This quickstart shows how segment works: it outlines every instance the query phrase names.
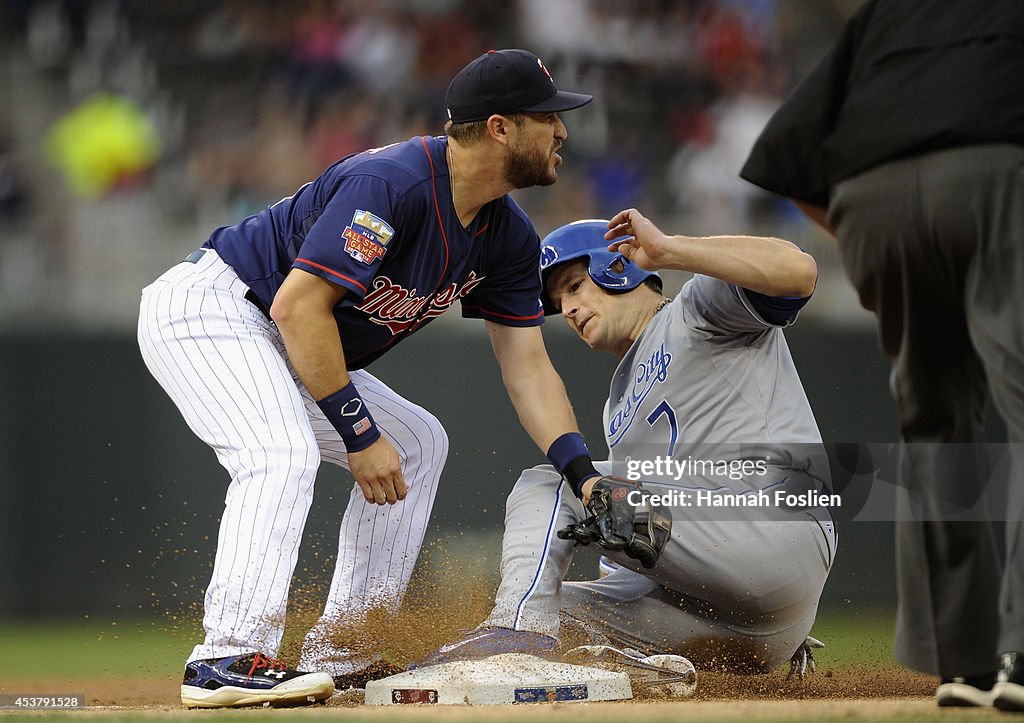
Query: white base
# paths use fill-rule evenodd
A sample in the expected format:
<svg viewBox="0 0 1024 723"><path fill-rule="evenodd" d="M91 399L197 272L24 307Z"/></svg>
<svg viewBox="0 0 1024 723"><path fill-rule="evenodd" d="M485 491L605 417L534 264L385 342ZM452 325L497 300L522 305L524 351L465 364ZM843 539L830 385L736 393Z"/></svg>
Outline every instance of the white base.
<svg viewBox="0 0 1024 723"><path fill-rule="evenodd" d="M577 702L632 699L632 692L629 679L624 673L607 671L596 668L547 661L532 655L520 654L503 654L476 661L457 661L410 671L367 683L365 701L366 705L383 705L417 703L459 705L524 703L531 702Z"/></svg>

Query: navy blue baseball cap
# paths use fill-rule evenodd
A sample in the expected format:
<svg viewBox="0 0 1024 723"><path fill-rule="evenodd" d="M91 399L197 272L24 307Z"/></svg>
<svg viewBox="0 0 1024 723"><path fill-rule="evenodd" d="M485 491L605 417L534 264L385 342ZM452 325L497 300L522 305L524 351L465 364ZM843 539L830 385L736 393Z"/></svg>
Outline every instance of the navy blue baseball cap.
<svg viewBox="0 0 1024 723"><path fill-rule="evenodd" d="M454 124L484 120L493 114L505 115L520 112L562 112L580 107L592 101L592 96L558 90L550 74L540 59L528 51L519 49L488 50L471 62L454 77L446 93L446 104L449 118Z"/></svg>

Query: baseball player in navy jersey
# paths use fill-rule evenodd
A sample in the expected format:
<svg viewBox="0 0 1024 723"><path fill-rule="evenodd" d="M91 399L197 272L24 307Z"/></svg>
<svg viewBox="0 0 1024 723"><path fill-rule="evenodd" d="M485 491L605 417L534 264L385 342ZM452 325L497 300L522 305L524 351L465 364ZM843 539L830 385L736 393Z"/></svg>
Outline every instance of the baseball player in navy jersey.
<svg viewBox="0 0 1024 723"><path fill-rule="evenodd" d="M464 316L485 320L506 388L527 432L558 468L577 481L596 475L563 387L546 354L539 327L543 320L538 273L539 239L528 217L506 193L516 188L555 183L566 130L558 114L587 104L592 97L558 90L541 60L524 50L485 52L454 77L446 96L450 121L444 137L418 137L344 158L292 195L238 224L217 229L201 247L143 291L138 337L144 360L197 435L212 447L230 475L212 579L205 595L204 636L187 661L181 693L184 705L209 707L316 701L379 672L380 658L357 655L331 644L329 632L339 622L356 622L372 607L398 607L418 554L448 448L446 433L434 415L397 394L363 368L458 302ZM322 617L305 638L297 670L274 659L282 637L288 590L321 459L348 468L356 480L341 526L337 564Z"/></svg>
<svg viewBox="0 0 1024 723"><path fill-rule="evenodd" d="M623 476L588 479L578 492L549 464L523 471L507 501L500 585L492 614L476 631L425 659L421 665L515 651L556 656L564 625L598 632L597 640L644 651L683 655L703 666L742 672L764 672L793 657L803 675L813 639L807 638L836 548L836 533L827 507L830 477L817 426L783 335L813 291L817 273L813 259L785 240L744 236L699 237L667 236L636 210L627 210L606 221L580 221L555 230L542 243L541 260L547 313L563 315L570 328L592 349L610 353L621 360L611 382L604 423L611 459L595 464L601 474ZM563 582L576 542L599 542L606 576L591 582ZM675 299L663 299L657 268L695 272ZM672 517L664 538L649 524L653 510ZM629 524L616 544L609 534L624 513Z"/></svg>

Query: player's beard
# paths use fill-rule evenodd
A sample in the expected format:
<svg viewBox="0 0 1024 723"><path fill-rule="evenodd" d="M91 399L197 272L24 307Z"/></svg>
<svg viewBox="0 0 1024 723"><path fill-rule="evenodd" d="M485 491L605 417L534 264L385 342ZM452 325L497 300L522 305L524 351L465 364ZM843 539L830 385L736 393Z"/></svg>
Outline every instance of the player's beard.
<svg viewBox="0 0 1024 723"><path fill-rule="evenodd" d="M535 186L546 186L554 184L558 180L556 172L549 168L551 154L543 149L518 146L510 148L504 164L504 173L506 181L515 188L519 189Z"/></svg>

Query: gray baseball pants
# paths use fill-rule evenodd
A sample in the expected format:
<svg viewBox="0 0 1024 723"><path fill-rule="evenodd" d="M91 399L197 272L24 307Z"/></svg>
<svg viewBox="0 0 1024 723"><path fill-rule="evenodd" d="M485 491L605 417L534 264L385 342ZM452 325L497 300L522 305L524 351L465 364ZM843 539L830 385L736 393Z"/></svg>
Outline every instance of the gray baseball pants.
<svg viewBox="0 0 1024 723"><path fill-rule="evenodd" d="M507 500L501 571L502 578L493 612L484 625L534 631L560 638L560 615L597 630L612 642L650 653L681 653L703 669L722 668L740 672L765 672L788 660L807 637L815 617L818 601L836 550L836 534L826 509L784 512L781 518L766 520L754 509L733 509L720 520L701 507L671 507L674 533L654 569L644 570L637 561L620 553L606 553L619 568L598 581L562 583L572 558L574 542L558 539L556 531L587 516L581 503L550 465L524 470ZM604 475L612 470L608 462L595 464ZM654 493L668 489L644 482Z"/></svg>
<svg viewBox="0 0 1024 723"><path fill-rule="evenodd" d="M896 537L899 604L895 653L901 662L923 672L945 676L990 674L1000 651L1024 651L1024 483L1019 450L1024 434L1024 149L1015 144L956 148L889 163L837 184L829 208L829 220L837 230L843 263L864 307L876 314L881 345L892 364L890 381L906 449L904 482L909 493L898 498ZM1000 545L992 516L976 504L990 479L989 466L979 446L988 391L1008 428L1010 483L1005 509L994 512L1005 521L1005 545Z"/></svg>

